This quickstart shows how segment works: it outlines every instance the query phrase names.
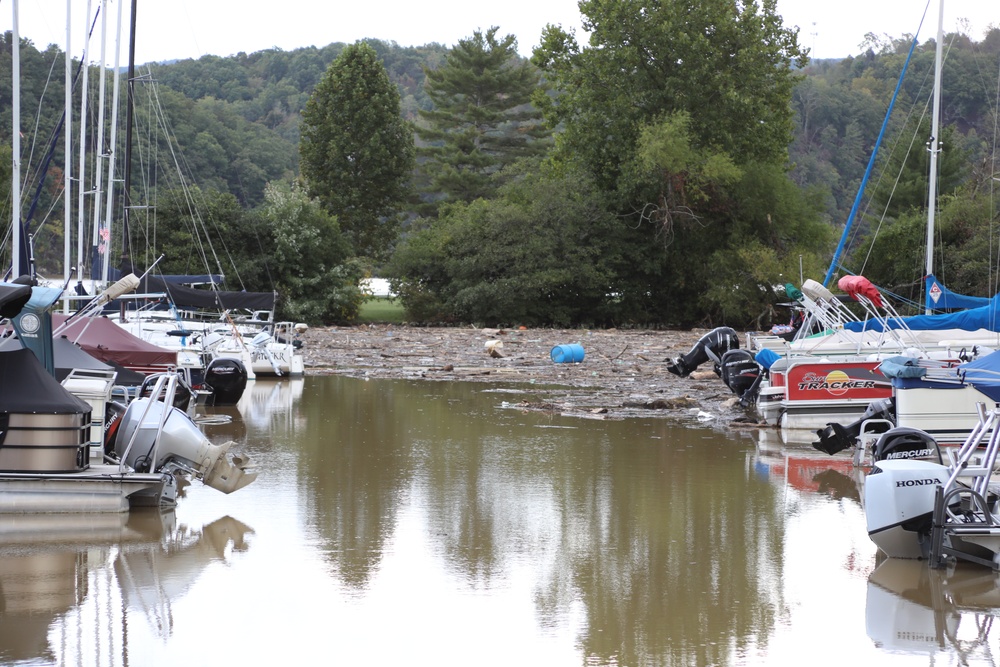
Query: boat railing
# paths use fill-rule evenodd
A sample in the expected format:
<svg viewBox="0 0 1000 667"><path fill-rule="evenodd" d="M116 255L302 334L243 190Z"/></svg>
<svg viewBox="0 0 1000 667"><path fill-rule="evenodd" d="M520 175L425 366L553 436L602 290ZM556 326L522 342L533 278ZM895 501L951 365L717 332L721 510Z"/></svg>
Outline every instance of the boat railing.
<svg viewBox="0 0 1000 667"><path fill-rule="evenodd" d="M945 483L936 489L932 525L930 551L930 565L936 568L944 567L949 557L959 558L1000 570L997 553L992 559L983 558L981 550L968 550L963 547L966 538L1000 537L1000 525L994 512L995 503L991 489L991 482L1000 449L1000 408L987 410L984 403L977 403L978 421L960 448L946 450L949 475Z"/></svg>

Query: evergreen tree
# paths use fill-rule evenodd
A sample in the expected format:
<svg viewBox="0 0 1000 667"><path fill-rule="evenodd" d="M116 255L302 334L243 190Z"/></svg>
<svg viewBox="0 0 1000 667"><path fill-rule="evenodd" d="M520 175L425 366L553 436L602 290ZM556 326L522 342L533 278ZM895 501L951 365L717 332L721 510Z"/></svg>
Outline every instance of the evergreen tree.
<svg viewBox="0 0 1000 667"><path fill-rule="evenodd" d="M417 129L418 137L429 144L419 152L428 159L421 166L432 192L439 193L448 200L470 202L491 193L490 176L521 157L537 154L545 149L548 132L543 126L540 114L530 103L532 92L539 88L539 74L536 68L517 57L515 36L511 35L498 39L496 26L484 33L476 30L471 38L461 40L448 54L443 65L437 69L425 68L425 89L434 105L433 109L419 111L422 122Z"/></svg>
<svg viewBox="0 0 1000 667"><path fill-rule="evenodd" d="M302 175L306 178L310 195L318 197L327 210L338 218L342 230L350 239L357 254L377 259L385 256L398 232L397 212L405 197L414 161L413 128L400 116L400 96L373 48L366 43L360 42L345 48L329 68L307 102L302 119L300 149Z"/></svg>

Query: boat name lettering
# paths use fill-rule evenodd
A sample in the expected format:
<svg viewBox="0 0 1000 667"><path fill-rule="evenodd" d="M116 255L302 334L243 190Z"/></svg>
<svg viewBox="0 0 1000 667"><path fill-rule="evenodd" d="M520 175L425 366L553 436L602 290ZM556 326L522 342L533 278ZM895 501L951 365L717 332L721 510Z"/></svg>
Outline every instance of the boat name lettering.
<svg viewBox="0 0 1000 667"><path fill-rule="evenodd" d="M932 478L926 478L924 479L901 480L896 482L896 487L906 487L921 486L939 484L939 480Z"/></svg>
<svg viewBox="0 0 1000 667"><path fill-rule="evenodd" d="M835 390L866 389L873 389L877 386L875 380L860 380L856 379L836 380L829 380L829 376L812 373L806 373L798 384L799 390L804 391Z"/></svg>

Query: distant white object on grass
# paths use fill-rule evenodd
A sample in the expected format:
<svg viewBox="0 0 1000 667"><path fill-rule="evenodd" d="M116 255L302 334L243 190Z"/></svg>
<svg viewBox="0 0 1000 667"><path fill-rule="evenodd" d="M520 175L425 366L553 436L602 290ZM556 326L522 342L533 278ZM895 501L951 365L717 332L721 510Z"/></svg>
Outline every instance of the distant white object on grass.
<svg viewBox="0 0 1000 667"><path fill-rule="evenodd" d="M368 279L364 279L360 282L360 286L364 291L376 296L384 297L395 296L390 289L388 280L380 278L370 278Z"/></svg>

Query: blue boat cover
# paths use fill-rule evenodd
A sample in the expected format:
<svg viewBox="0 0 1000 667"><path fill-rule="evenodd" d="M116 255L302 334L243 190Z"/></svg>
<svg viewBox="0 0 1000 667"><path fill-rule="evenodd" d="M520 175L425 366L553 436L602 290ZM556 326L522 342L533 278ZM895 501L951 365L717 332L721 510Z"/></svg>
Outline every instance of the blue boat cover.
<svg viewBox="0 0 1000 667"><path fill-rule="evenodd" d="M952 291L936 279L935 275L931 274L925 277L925 306L929 309L941 311L975 308L989 305L992 300L987 297L977 297L958 294Z"/></svg>
<svg viewBox="0 0 1000 667"><path fill-rule="evenodd" d="M882 360L879 366L879 371L885 376L889 378L919 378L925 376L927 369L919 366L919 362L916 358L903 356L897 356Z"/></svg>
<svg viewBox="0 0 1000 667"><path fill-rule="evenodd" d="M1000 401L1000 351L996 351L969 362L959 365L958 374L961 379L971 385L994 401Z"/></svg>
<svg viewBox="0 0 1000 667"><path fill-rule="evenodd" d="M762 366L765 369L769 369L781 356L772 350L764 348L757 352L754 357L758 364Z"/></svg>
<svg viewBox="0 0 1000 667"><path fill-rule="evenodd" d="M995 332L1000 331L1000 294L990 299L986 305L951 313L892 318L886 320L889 329L934 330L957 329L967 331L973 331L984 329ZM866 320L857 322L844 322L844 329L857 332L865 330L880 332L884 330L882 322L875 320Z"/></svg>

